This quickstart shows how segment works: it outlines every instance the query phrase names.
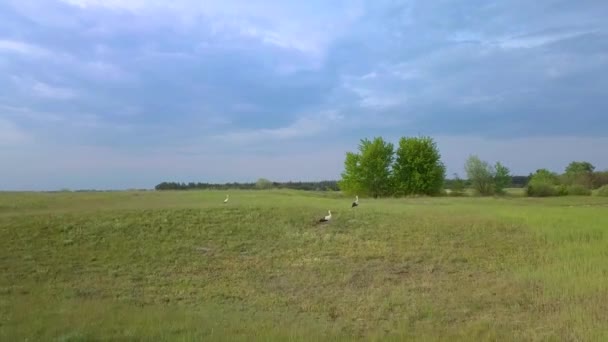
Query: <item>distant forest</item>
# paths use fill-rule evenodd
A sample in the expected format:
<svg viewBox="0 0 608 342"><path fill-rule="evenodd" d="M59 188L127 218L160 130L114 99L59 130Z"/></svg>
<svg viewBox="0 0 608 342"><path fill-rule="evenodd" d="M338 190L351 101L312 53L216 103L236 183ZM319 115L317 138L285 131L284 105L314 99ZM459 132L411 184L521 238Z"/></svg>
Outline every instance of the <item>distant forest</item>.
<svg viewBox="0 0 608 342"><path fill-rule="evenodd" d="M299 182L272 182L262 179L256 182L244 183L240 183L236 182L220 184L211 183L191 182L187 183L181 182L163 182L155 186L155 190L192 190L196 189L203 190L218 190L237 189L250 190L273 189L289 189L315 191L339 191L338 181ZM528 176L512 176L510 186L508 187L517 188L522 188L526 186L530 177ZM453 184L456 180L452 179L446 179L444 183L444 188L448 189L452 188ZM469 187L471 183L467 180L462 180L465 182L465 186Z"/></svg>
<svg viewBox="0 0 608 342"><path fill-rule="evenodd" d="M271 188L282 189L309 190L312 191L338 191L338 181L301 182L272 182L262 179L256 182L250 183L239 183L237 182L221 184L193 182L186 183L174 182L164 182L156 185L155 190L190 190L194 189L217 190L235 189L252 190L273 189Z"/></svg>

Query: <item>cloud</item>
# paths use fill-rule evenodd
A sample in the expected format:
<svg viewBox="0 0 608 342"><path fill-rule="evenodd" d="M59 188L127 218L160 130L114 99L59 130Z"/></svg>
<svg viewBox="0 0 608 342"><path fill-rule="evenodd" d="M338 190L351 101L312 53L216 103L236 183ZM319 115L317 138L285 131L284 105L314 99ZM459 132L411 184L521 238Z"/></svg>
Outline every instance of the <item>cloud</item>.
<svg viewBox="0 0 608 342"><path fill-rule="evenodd" d="M80 66L82 74L97 80L106 81L130 81L134 77L120 67L111 63L100 61L93 61L84 63Z"/></svg>
<svg viewBox="0 0 608 342"><path fill-rule="evenodd" d="M76 96L76 92L69 88L56 87L42 82L36 81L32 86L32 91L39 96L47 98L61 100L65 100L73 98Z"/></svg>
<svg viewBox="0 0 608 342"><path fill-rule="evenodd" d="M448 36L449 41L462 44L478 44L486 48L499 48L507 50L512 49L528 49L541 47L552 43L570 39L590 34L598 33L594 30L572 29L565 28L563 29L551 29L538 32L533 32L515 35L499 36L485 35L479 32L461 31L453 33Z"/></svg>
<svg viewBox="0 0 608 342"><path fill-rule="evenodd" d="M0 104L0 117L3 116L10 118L12 122L20 122L22 126L28 128L28 134L26 135L20 130L14 127L16 132L21 132L20 136L30 139L35 136L37 140L43 140L47 139L54 142L66 139L65 142L70 141L79 145L86 145L91 141L99 140L99 136L91 136L91 134L102 130L112 133L104 133L111 139L116 140L117 136L132 134L132 126L125 123L110 121L99 115L95 114L77 111L72 113L68 112L60 112L44 111L22 106L13 106ZM66 130L70 131L69 141L67 137L61 137L56 135L56 130ZM128 112L131 108L125 108Z"/></svg>
<svg viewBox="0 0 608 342"><path fill-rule="evenodd" d="M40 111L33 110L29 108L21 106L13 106L0 104L0 113L3 116L12 116L22 120L24 119L31 120L36 122L49 123L63 121L65 120L65 117L59 114Z"/></svg>
<svg viewBox="0 0 608 342"><path fill-rule="evenodd" d="M521 48L534 48L549 44L551 43L578 37L583 35L596 33L592 31L576 31L533 34L529 34L521 36L511 37L497 41L497 45L504 49Z"/></svg>
<svg viewBox="0 0 608 342"><path fill-rule="evenodd" d="M288 140L315 136L324 132L330 129L344 117L334 111L326 111L316 115L301 117L294 122L286 126L277 128L267 128L229 132L214 137L211 139L217 139L224 142L236 144L248 144L263 141L284 141Z"/></svg>
<svg viewBox="0 0 608 342"><path fill-rule="evenodd" d="M91 11L107 9L126 12L133 15L150 16L154 17L159 13L174 19L173 24L185 27L197 26L201 17L212 27L212 34L234 34L255 39L262 43L288 50L294 50L308 55L313 58L322 58L325 50L333 37L341 33L362 14L363 6L361 1L335 1L332 6L323 6L319 3L311 4L306 3L286 5L280 1L272 0L245 2L227 2L214 0L203 3L189 0L180 0L169 3L162 1L134 1L92 0L64 0L64 2Z"/></svg>
<svg viewBox="0 0 608 342"><path fill-rule="evenodd" d="M53 99L63 100L68 99L75 97L75 92L68 88L55 87L45 83L41 82L35 82L32 86L31 90L37 95L43 97Z"/></svg>
<svg viewBox="0 0 608 342"><path fill-rule="evenodd" d="M51 53L45 49L39 47L25 42L14 40L0 39L0 51L1 51L35 57L42 57L50 55Z"/></svg>
<svg viewBox="0 0 608 342"><path fill-rule="evenodd" d="M30 136L26 133L14 123L8 120L4 119L0 117L0 146L13 145L21 144L30 140ZM10 165L9 163L5 165Z"/></svg>

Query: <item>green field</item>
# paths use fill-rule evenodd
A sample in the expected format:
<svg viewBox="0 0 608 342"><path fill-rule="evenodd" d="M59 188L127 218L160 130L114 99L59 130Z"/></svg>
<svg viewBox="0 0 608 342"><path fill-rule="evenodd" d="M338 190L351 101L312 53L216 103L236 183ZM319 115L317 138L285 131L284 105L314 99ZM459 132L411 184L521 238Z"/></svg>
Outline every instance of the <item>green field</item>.
<svg viewBox="0 0 608 342"><path fill-rule="evenodd" d="M354 340L504 340L608 341L608 197L574 197L535 199L512 196L504 198L457 198L361 199L360 208L350 210L351 199L336 193L277 191L230 191L230 203L223 206L224 192L202 191L174 192L51 193L0 193L0 341L85 340ZM331 208L333 221L323 226L314 223Z"/></svg>

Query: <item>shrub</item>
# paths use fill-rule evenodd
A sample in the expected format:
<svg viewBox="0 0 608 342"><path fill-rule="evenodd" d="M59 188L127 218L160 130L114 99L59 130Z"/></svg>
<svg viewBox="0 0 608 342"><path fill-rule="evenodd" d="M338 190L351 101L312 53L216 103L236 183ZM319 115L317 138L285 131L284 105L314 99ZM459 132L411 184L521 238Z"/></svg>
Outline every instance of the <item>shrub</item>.
<svg viewBox="0 0 608 342"><path fill-rule="evenodd" d="M529 184L527 188L526 187L526 192L527 196L534 197L543 197L556 196L560 195L558 188L553 185L549 183L543 182L537 182L533 184Z"/></svg>
<svg viewBox="0 0 608 342"><path fill-rule="evenodd" d="M597 195L600 196L604 197L608 197L608 185L604 185L598 189Z"/></svg>
<svg viewBox="0 0 608 342"><path fill-rule="evenodd" d="M568 194L568 188L567 186L562 184L556 187L557 196L567 196Z"/></svg>
<svg viewBox="0 0 608 342"><path fill-rule="evenodd" d="M536 171L536 172L531 178L526 189L526 193L528 196L541 197L556 196L563 192L562 188L555 187L558 183L558 178L556 174L545 169L541 169Z"/></svg>
<svg viewBox="0 0 608 342"><path fill-rule="evenodd" d="M604 171L602 172L595 172L593 175L593 184L594 188L600 188L606 185L608 185L608 171Z"/></svg>
<svg viewBox="0 0 608 342"><path fill-rule="evenodd" d="M574 184L576 185L571 185L567 187L567 194L571 196L590 196L592 192L591 191L591 190L582 185Z"/></svg>

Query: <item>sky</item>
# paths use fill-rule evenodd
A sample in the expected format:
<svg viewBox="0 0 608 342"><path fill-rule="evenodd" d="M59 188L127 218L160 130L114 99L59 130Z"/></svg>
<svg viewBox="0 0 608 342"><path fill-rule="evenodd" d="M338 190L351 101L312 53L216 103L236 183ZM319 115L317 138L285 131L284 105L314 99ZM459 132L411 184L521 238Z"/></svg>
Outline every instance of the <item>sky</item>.
<svg viewBox="0 0 608 342"><path fill-rule="evenodd" d="M526 175L542 167L560 172L573 160L589 160L599 169L608 169L608 4L603 0L462 0L349 0L320 1L234 0L0 0L0 190L110 189L151 188L162 181L207 182L255 181L260 176L278 181L339 179L346 151L355 151L360 139L381 136L396 144L401 136L429 135L436 140L449 174L464 175L463 164L472 153L489 162L501 161L515 174Z"/></svg>

